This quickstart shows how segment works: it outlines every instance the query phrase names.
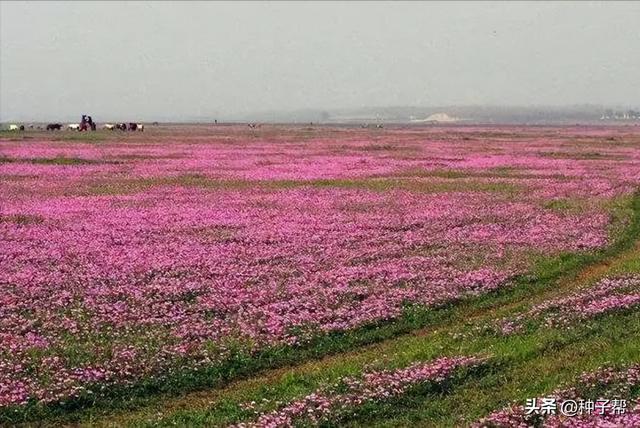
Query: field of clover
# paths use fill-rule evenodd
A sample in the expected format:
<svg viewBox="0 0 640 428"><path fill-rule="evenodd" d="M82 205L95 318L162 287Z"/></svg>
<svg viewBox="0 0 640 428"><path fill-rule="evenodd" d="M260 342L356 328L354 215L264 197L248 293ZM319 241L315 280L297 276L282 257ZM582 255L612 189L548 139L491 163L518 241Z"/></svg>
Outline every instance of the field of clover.
<svg viewBox="0 0 640 428"><path fill-rule="evenodd" d="M476 428L492 428L531 427L558 428L562 427L573 428L610 427L614 428L635 427L640 426L640 366L636 364L626 367L618 368L610 366L598 367L595 371L583 373L573 382L536 399L539 404L545 397L555 399L557 409L572 407L571 416L564 415L559 410L545 414L540 414L531 410L536 408L538 404L520 405L516 404L494 412L473 425ZM575 403L591 403L582 409L578 407L573 410Z"/></svg>
<svg viewBox="0 0 640 428"><path fill-rule="evenodd" d="M620 209L640 185L640 138L634 129L594 127L389 127L383 130L319 127L264 127L257 131L238 126L162 129L134 135L109 134L104 140L65 140L44 134L22 139L0 138L0 410L64 403L74 399L109 395L109 391L221 365L238 353L250 355L277 347L303 347L318 337L397 320L410 308L432 309L509 287L540 259L567 253L585 253L607 247L627 220ZM480 357L453 357L392 372L382 371L347 380L338 390L325 390L258 417L254 421L290 421L300 417L320 420L337 404L402 392L417 382L439 382L459 367L480 365ZM555 325L640 303L638 276L605 279L589 290L538 305L527 316ZM518 319L501 326L507 335L518 328ZM497 415L497 422L516 416Z"/></svg>

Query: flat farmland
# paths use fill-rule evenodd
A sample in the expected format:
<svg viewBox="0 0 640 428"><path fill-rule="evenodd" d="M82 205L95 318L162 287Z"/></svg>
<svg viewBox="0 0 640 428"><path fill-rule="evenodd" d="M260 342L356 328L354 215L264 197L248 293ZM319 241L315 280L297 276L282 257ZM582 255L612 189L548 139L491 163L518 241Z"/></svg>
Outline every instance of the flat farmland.
<svg viewBox="0 0 640 428"><path fill-rule="evenodd" d="M0 424L160 425L223 426L391 425L564 426L559 415L533 420L519 406L525 399L554 394L566 400L603 394L627 400L627 413L579 418L587 427L597 419L621 426L640 424L640 410L635 406L640 390L640 127L393 126L382 129L320 126L163 125L146 127L144 132L5 132L0 135Z"/></svg>

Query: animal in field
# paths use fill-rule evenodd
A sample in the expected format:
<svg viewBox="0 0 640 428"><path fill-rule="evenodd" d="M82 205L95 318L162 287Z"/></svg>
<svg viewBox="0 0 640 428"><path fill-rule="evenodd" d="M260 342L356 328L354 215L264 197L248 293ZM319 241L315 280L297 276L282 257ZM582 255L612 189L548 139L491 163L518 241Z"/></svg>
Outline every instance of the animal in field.
<svg viewBox="0 0 640 428"><path fill-rule="evenodd" d="M60 130L62 129L62 124L58 123L49 123L48 125L47 123L46 129L47 131Z"/></svg>
<svg viewBox="0 0 640 428"><path fill-rule="evenodd" d="M19 128L20 131L24 131L25 130L25 126L24 125L20 125Z"/></svg>
<svg viewBox="0 0 640 428"><path fill-rule="evenodd" d="M131 131L135 131L137 130L138 124L136 123L130 122L128 126L128 130Z"/></svg>
<svg viewBox="0 0 640 428"><path fill-rule="evenodd" d="M82 115L81 121L79 124L79 131L86 131L90 130L95 131L96 129L96 123L95 123L90 115Z"/></svg>
<svg viewBox="0 0 640 428"><path fill-rule="evenodd" d="M116 127L117 125L107 123L103 125L103 129L112 130L116 129Z"/></svg>
<svg viewBox="0 0 640 428"><path fill-rule="evenodd" d="M8 130L11 131L18 131L19 129L18 125L14 124L10 124Z"/></svg>
<svg viewBox="0 0 640 428"><path fill-rule="evenodd" d="M126 123L119 123L115 125L115 128L122 131L126 131L127 130L127 126Z"/></svg>
<svg viewBox="0 0 640 428"><path fill-rule="evenodd" d="M137 130L141 132L144 132L144 124L142 124L138 123L137 126Z"/></svg>
<svg viewBox="0 0 640 428"><path fill-rule="evenodd" d="M75 130L79 131L81 129L81 125L76 123L74 124L68 124L67 127L68 130Z"/></svg>

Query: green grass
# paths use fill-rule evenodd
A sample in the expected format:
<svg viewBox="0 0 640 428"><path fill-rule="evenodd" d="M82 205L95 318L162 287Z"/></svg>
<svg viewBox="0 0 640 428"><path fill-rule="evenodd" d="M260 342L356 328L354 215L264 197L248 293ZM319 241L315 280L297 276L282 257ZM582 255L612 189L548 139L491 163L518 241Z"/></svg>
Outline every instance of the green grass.
<svg viewBox="0 0 640 428"><path fill-rule="evenodd" d="M587 152L584 151L580 152L540 152L538 156L544 157L548 157L558 159L588 160L623 160L627 157L620 155L614 155L606 153L594 152Z"/></svg>
<svg viewBox="0 0 640 428"><path fill-rule="evenodd" d="M441 181L430 181L415 179L373 178L361 179L328 179L306 180L277 180L261 181L220 179L212 178L199 174L185 174L180 176L135 179L107 180L86 184L77 191L82 195L117 195L141 192L155 187L170 186L176 186L195 187L205 189L231 190L237 189L260 188L268 190L290 189L303 187L322 188L359 189L380 192L385 192L393 190L400 190L418 193L465 192L487 192L502 193L512 196L520 192L520 187L506 183L494 183L453 180Z"/></svg>
<svg viewBox="0 0 640 428"><path fill-rule="evenodd" d="M108 139L114 135L112 131L104 131L99 131L82 132L72 131L64 131L48 133L52 140L57 141L74 141L91 143L94 142L100 142L104 141ZM120 139L121 138L119 133L118 135Z"/></svg>
<svg viewBox="0 0 640 428"><path fill-rule="evenodd" d="M38 224L44 222L44 218L38 215L26 214L16 214L12 215L0 215L0 223L6 222L9 223L14 223L24 225Z"/></svg>
<svg viewBox="0 0 640 428"><path fill-rule="evenodd" d="M393 174L394 177L401 177L424 178L433 177L447 179L462 179L477 178L500 179L530 179L551 178L557 180L569 180L574 178L565 174L546 174L544 175L526 172L514 167L496 167L483 170L467 170L445 169L423 169L419 168L406 170Z"/></svg>
<svg viewBox="0 0 640 428"><path fill-rule="evenodd" d="M49 165L74 165L97 164L116 164L121 162L107 160L93 159L88 159L73 157L58 156L53 158L12 158L4 156L0 156L0 163L27 163Z"/></svg>
<svg viewBox="0 0 640 428"><path fill-rule="evenodd" d="M13 141L17 141L37 139L46 139L54 141L64 141L95 142L100 142L106 140L114 135L121 137L122 133L114 133L110 131L101 130L85 132L71 131L68 130L56 131L32 130L18 131L0 130L0 140Z"/></svg>
<svg viewBox="0 0 640 428"><path fill-rule="evenodd" d="M373 179L370 178L366 179L331 179L293 182L292 185L308 185L314 187L326 187L354 189L363 189L380 192L386 192L392 190L402 190L420 193L463 192L491 192L513 194L520 190L518 187L507 183L494 183L452 180L434 181L430 180L410 179L401 179L385 178Z"/></svg>

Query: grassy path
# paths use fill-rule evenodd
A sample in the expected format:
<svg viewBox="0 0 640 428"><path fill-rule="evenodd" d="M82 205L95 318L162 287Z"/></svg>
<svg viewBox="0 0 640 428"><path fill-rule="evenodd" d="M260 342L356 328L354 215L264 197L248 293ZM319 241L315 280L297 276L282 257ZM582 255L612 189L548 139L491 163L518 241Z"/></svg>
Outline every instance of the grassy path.
<svg viewBox="0 0 640 428"><path fill-rule="evenodd" d="M445 355L484 353L494 357L490 368L463 381L453 389L434 394L405 396L400 400L367 408L340 424L398 426L409 425L456 426L473 420L513 400L520 400L552 390L559 382L566 381L583 371L611 361L622 362L640 361L640 315L636 312L611 315L571 330L540 329L527 334L508 337L474 333L474 327L482 326L498 318L515 314L537 302L569 292L578 286L612 273L640 272L640 196L636 195L631 202L633 213L627 229L611 247L597 254L567 255L546 262L512 288L467 300L427 313L423 311L410 312L400 321L347 335L312 350L273 360L272 365L285 367L263 370L247 379L234 381L224 386L187 393L154 395L141 400L119 401L113 406L95 407L49 419L50 423L65 422L75 425L110 426L179 425L202 426L223 425L245 419L248 415L237 405L249 401L274 400L287 401L311 392L319 386L343 376L357 374L370 364L392 368Z"/></svg>

